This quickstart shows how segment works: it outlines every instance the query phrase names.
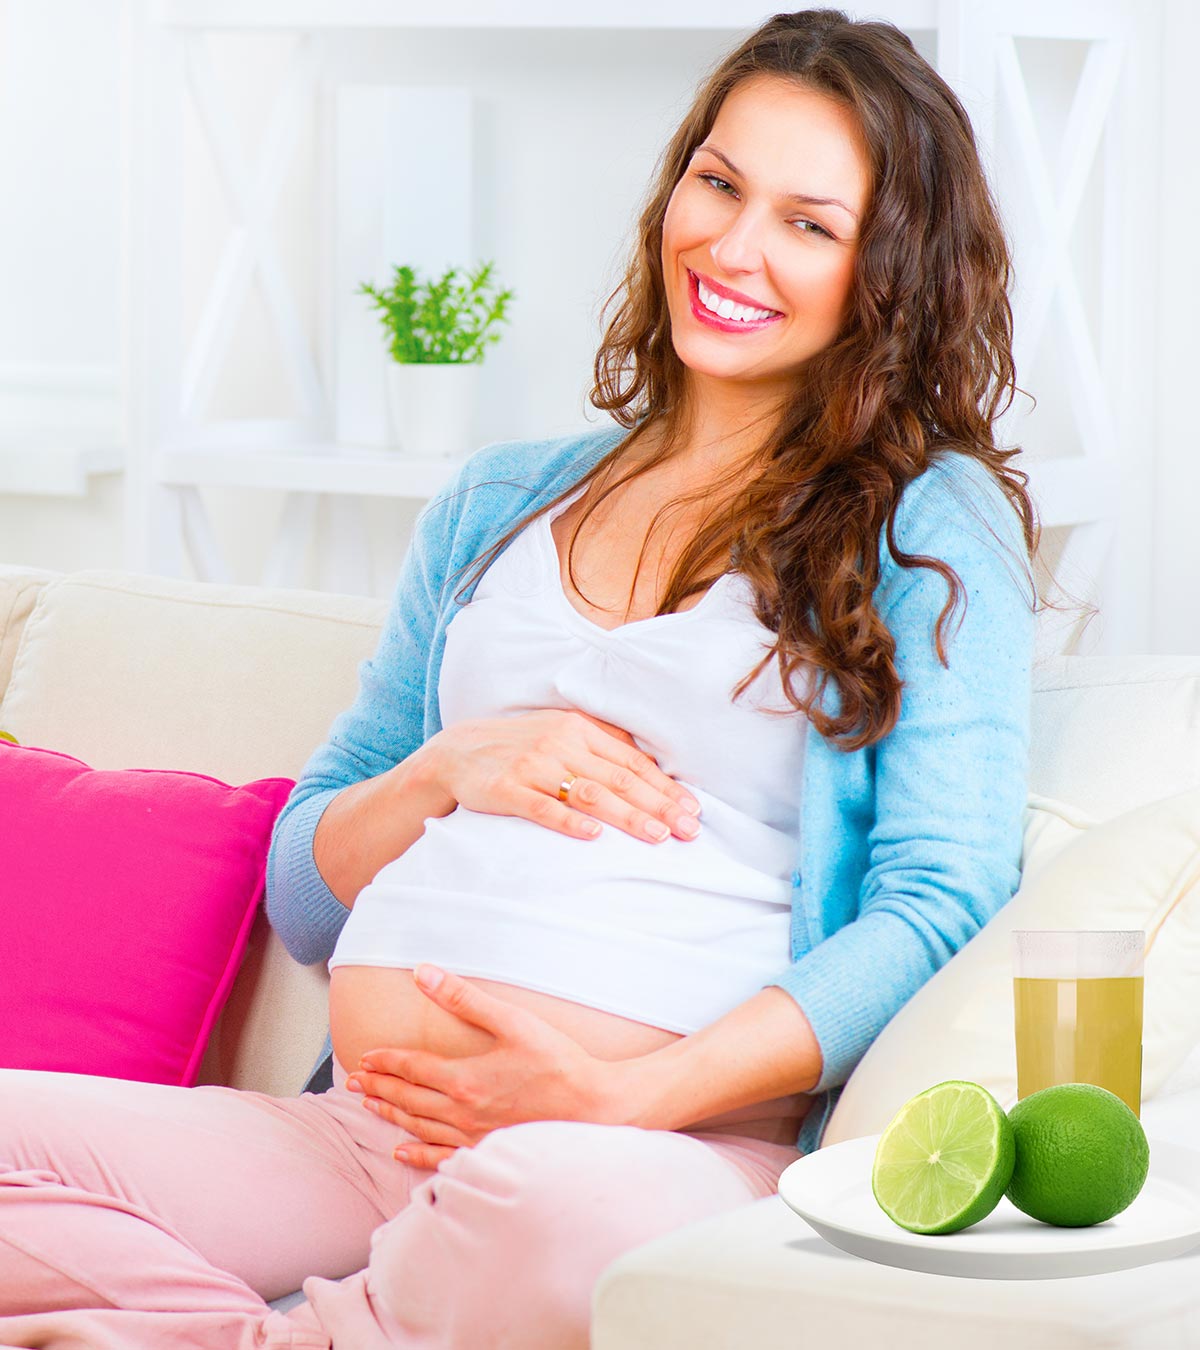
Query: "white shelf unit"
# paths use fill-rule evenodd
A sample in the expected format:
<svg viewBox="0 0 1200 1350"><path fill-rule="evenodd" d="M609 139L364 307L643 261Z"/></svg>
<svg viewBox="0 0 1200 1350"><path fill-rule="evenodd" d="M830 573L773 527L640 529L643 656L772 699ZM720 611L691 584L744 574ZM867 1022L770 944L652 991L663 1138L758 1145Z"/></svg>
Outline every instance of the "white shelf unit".
<svg viewBox="0 0 1200 1350"><path fill-rule="evenodd" d="M254 447L215 449L196 448L165 451L161 464L161 482L178 486L216 485L310 493L358 496L367 495L431 498L461 461L415 457L386 450L375 451L331 445L292 445L269 451Z"/></svg>
<svg viewBox="0 0 1200 1350"><path fill-rule="evenodd" d="M128 515L129 563L142 570L182 574L186 547L202 577L226 577L199 495L200 486L274 487L292 493L268 576L285 582L314 519L316 494L336 495L352 530L354 501L374 496L427 498L455 466L338 447L331 436L330 398L288 288L270 232L271 205L302 109L317 87L321 33L351 29L445 30L451 43L456 29L729 30L732 41L775 10L729 0L615 0L603 9L537 0L446 2L433 9L415 0L146 0L131 13L129 41L142 85L130 92L137 112L131 169ZM1085 578L1086 598L1104 603L1107 623L1099 650L1136 644L1147 579L1150 507L1140 411L1153 389L1144 294L1126 246L1153 169L1142 150L1147 132L1158 17L1124 0L887 0L869 11L908 30L936 32L938 67L966 104L989 164L999 134L1013 147L1013 170L996 190L1006 217L1024 212L1035 224L1017 248L1020 288L1014 299L1018 379L1030 370L1056 316L1067 336L1060 349L1065 389L1037 393L1040 400L1063 394L1080 453L1027 462L1045 526L1071 529L1059 566L1067 579ZM234 303L256 268L282 337L282 356L307 413L299 422L260 421L226 429L189 427L184 410L212 372L233 321ZM241 211L192 348L185 352L180 333L181 236L180 131L183 99L195 99L229 193ZM305 35L272 117L257 179L243 162L216 84L206 76L199 48L205 31L283 30ZM1018 46L1026 38L1074 41L1083 53L1060 144L1048 146L1039 128ZM1070 240L1096 162L1103 164L1105 218L1099 229L1098 323L1089 318L1072 261ZM1005 434L1019 444L1026 409L1015 406Z"/></svg>
<svg viewBox="0 0 1200 1350"><path fill-rule="evenodd" d="M54 497L87 497L94 477L117 475L124 467L123 437L120 430L120 394L116 369L65 363L0 363L0 493Z"/></svg>
<svg viewBox="0 0 1200 1350"><path fill-rule="evenodd" d="M89 494L92 478L120 473L124 466L124 450L115 440L105 443L96 441L89 435L39 426L25 431L7 427L0 438L0 493L41 496L84 498Z"/></svg>

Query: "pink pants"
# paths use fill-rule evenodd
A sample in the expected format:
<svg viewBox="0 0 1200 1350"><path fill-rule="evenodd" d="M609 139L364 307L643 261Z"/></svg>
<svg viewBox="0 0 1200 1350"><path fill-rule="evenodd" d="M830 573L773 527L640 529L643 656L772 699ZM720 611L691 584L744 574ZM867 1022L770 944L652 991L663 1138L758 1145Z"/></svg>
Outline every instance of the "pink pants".
<svg viewBox="0 0 1200 1350"><path fill-rule="evenodd" d="M792 1147L709 1132L677 1132L571 1122L532 1122L495 1131L471 1149L460 1149L434 1173L397 1162L391 1150L412 1136L366 1111L336 1064L332 1090L288 1099L218 1087L186 1089L74 1075L0 1070L0 1346L79 1350L129 1350L136 1347L331 1347L341 1350L576 1350L587 1346L592 1287L619 1254L683 1225L773 1194L782 1169L801 1155ZM282 1315L266 1303L302 1286L308 1301Z"/></svg>

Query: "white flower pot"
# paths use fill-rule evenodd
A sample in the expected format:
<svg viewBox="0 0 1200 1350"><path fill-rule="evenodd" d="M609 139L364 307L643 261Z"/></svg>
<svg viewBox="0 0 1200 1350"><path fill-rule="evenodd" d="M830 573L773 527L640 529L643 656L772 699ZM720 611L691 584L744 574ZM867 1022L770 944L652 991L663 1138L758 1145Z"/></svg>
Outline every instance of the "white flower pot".
<svg viewBox="0 0 1200 1350"><path fill-rule="evenodd" d="M403 453L424 457L455 457L467 454L474 449L473 432L482 363L400 363L392 361L387 366L388 398L395 440Z"/></svg>

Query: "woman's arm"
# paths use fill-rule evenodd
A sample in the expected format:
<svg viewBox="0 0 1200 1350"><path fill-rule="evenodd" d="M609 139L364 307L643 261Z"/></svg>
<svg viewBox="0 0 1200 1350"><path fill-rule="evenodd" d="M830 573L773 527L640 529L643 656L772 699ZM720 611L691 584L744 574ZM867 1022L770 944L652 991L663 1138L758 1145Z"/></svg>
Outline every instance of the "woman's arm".
<svg viewBox="0 0 1200 1350"><path fill-rule="evenodd" d="M359 690L354 704L335 719L326 742L313 752L274 827L267 865L266 898L268 917L293 957L305 965L329 960L359 882L369 880L365 870L377 859L397 856L420 832L416 816L435 804L421 778L418 762L404 768L424 743L428 661L439 612L448 549L445 499L458 485L458 481L419 515L375 653L359 667ZM393 822L372 808L384 794L398 802L403 795L403 818ZM353 839L348 827L361 828L368 811L374 820L369 839ZM342 848L351 850L340 859L334 856Z"/></svg>
<svg viewBox="0 0 1200 1350"><path fill-rule="evenodd" d="M767 987L706 1027L646 1056L597 1065L597 1083L602 1113L642 1128L673 1130L687 1128L729 1111L801 1092L813 1092L822 1072L821 1048L807 1018L794 999L780 988Z"/></svg>
<svg viewBox="0 0 1200 1350"><path fill-rule="evenodd" d="M896 640L895 660L903 685L901 715L893 731L873 748L874 808L867 839L866 869L849 915L829 914L820 895L807 895L814 945L775 980L804 1010L823 1052L823 1073L814 1091L823 1092L845 1082L875 1039L899 1009L1007 903L1019 885L1023 816L1027 793L1035 599L1018 518L992 477L977 462L956 454L936 463L906 492L896 524L899 548L947 561L962 581L964 604L946 625L946 667L933 650L932 633L950 592L941 577L928 569L901 569L888 554L878 590L878 610ZM829 781L838 781L834 750L822 745L816 753Z"/></svg>
<svg viewBox="0 0 1200 1350"><path fill-rule="evenodd" d="M375 653L359 667L359 692L353 705L333 722L328 738L309 759L274 828L267 864L267 911L293 958L307 965L329 960L355 896L385 863L402 855L422 834L425 820L451 812L458 795L444 773L436 773L429 744L440 728L437 699L431 696L430 664L446 595L463 577L447 575L453 556L475 557L491 537L491 522L513 509L508 497L474 491L480 487L516 489L529 499L535 490L512 480L514 468L528 469L534 481L548 481L544 459L578 461L577 436L542 442L498 443L479 450L418 518ZM687 794L663 775L645 754L626 754L629 736L594 717L587 719L612 735L589 736L588 757L610 771L596 780L605 788L602 800L587 799L591 815L638 834L650 813L677 830ZM515 801L507 778L497 808L578 835L587 815L549 799L551 815L546 817L542 793ZM580 763L576 736L567 740L574 763ZM610 783L612 765L621 771L621 788ZM463 547L464 531L479 547Z"/></svg>
<svg viewBox="0 0 1200 1350"><path fill-rule="evenodd" d="M1018 881L1025 794L1034 614L1017 519L991 481L937 467L906 494L897 532L900 549L943 559L953 567L966 589L966 613L947 632L948 669L938 662L931 640L948 591L938 573L886 566L878 593L880 611L896 640L896 660L905 685L899 722L884 742L847 759L810 734L809 751L870 780L870 822L845 821L851 806L833 799L813 803L825 815L823 836L808 841L810 860L842 852L856 880L845 915L807 879L800 898L811 931L826 934L762 990L704 1029L636 1060L596 1061L527 1012L490 997L454 975L426 992L439 1006L494 1033L497 1045L486 1054L453 1061L383 1050L377 1074L357 1075L388 1117L438 1146L421 1154L431 1166L450 1149L520 1120L562 1118L675 1129L794 1092L824 1093L845 1080L887 1022L1010 898ZM805 777L807 785L843 783L833 770ZM857 860L852 847L866 837L865 855Z"/></svg>
<svg viewBox="0 0 1200 1350"><path fill-rule="evenodd" d="M362 1093L364 1105L418 1137L395 1155L432 1168L458 1148L473 1145L494 1130L526 1121L556 1119L674 1129L700 1124L724 1111L804 1090L814 1082L820 1069L819 1050L810 1034L808 1066L797 1071L797 1050L804 1042L806 1025L793 1000L780 990L767 988L705 1029L658 1052L635 1059L609 1061L595 1058L572 1038L527 1009L517 1007L457 975L426 964L415 968L416 986L437 1006L491 1036L487 1048L470 1056L448 1058L426 1051L379 1047L364 1054L346 1082L349 1090Z"/></svg>
<svg viewBox="0 0 1200 1350"><path fill-rule="evenodd" d="M333 896L348 910L356 897L385 864L401 856L424 832L425 822L430 818L447 816L457 804L438 784L434 761L427 744L401 763L375 777L352 784L336 793L322 814L313 835L312 852L316 869Z"/></svg>
<svg viewBox="0 0 1200 1350"><path fill-rule="evenodd" d="M937 659L931 636L949 591L940 576L928 569L903 570L888 556L876 598L881 615L896 640L896 662L905 687L898 725L866 755L874 764L874 811L856 913L841 921L803 876L801 898L813 929L825 932L769 986L703 1031L625 1066L626 1081L612 1086L641 1104L641 1124L669 1127L793 1091L825 1092L844 1082L888 1021L1011 897L1019 882L1023 810L1026 797L1034 612L1018 520L991 479L956 455L950 464L936 465L908 490L898 518L897 541L902 551L945 559L963 582L966 606L947 624L947 669ZM847 847L838 801L827 806L830 838L806 841L806 856ZM809 752L825 757L827 783L838 782L838 751L809 738Z"/></svg>

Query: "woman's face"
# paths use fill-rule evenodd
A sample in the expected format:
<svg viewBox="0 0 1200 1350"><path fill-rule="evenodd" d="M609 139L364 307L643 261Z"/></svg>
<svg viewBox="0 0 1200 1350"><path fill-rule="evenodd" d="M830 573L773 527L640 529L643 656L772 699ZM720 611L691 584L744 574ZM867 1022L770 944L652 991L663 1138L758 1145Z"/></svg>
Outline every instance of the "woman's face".
<svg viewBox="0 0 1200 1350"><path fill-rule="evenodd" d="M838 335L850 292L858 239L871 187L869 158L854 114L826 95L773 76L758 76L735 87L722 105L709 135L695 152L669 200L663 227L662 262L675 351L699 389L731 394L730 381L750 399L787 397L799 369Z"/></svg>

